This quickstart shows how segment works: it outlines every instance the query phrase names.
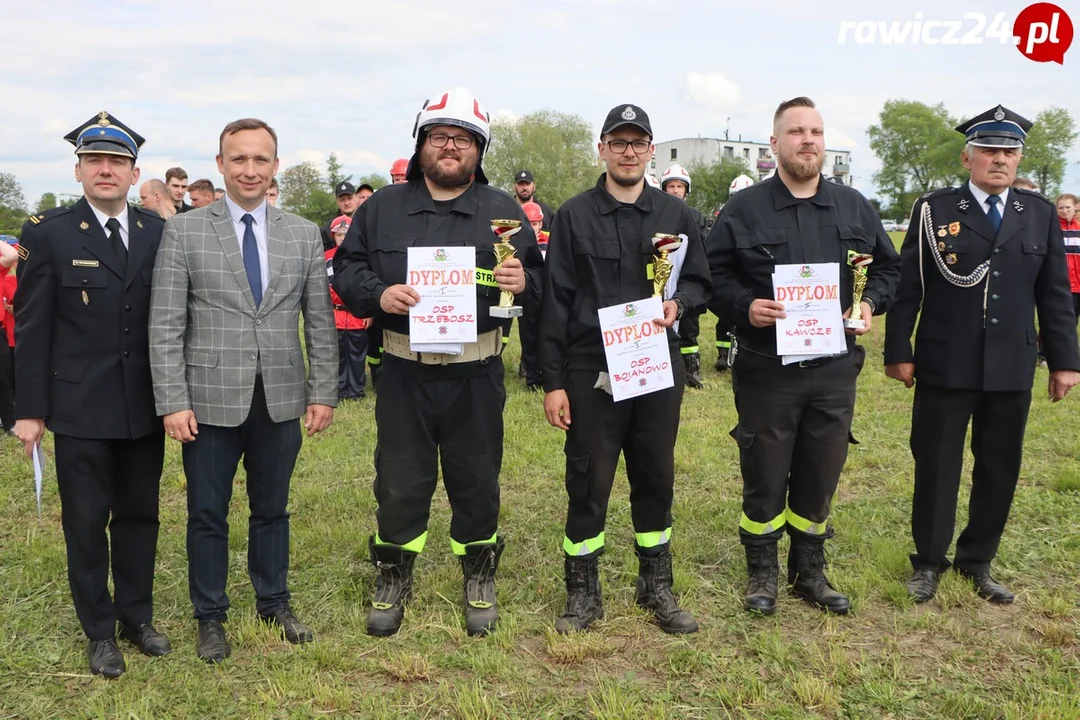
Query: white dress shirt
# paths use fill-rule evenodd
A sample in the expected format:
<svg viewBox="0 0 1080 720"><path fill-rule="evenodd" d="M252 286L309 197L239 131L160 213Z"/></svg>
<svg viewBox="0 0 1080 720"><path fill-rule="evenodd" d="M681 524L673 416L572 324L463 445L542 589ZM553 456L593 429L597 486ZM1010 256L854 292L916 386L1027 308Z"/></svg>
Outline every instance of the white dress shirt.
<svg viewBox="0 0 1080 720"><path fill-rule="evenodd" d="M120 233L122 241L126 248L130 248L129 242L128 221L128 210L126 204L123 212L116 218L120 225ZM106 223L111 217L88 202L94 214L101 226L107 238L109 237L111 231L106 227Z"/></svg>
<svg viewBox="0 0 1080 720"><path fill-rule="evenodd" d="M988 214L990 207L988 202L989 194L974 184L973 182L969 181L969 188L973 196L979 203L984 212ZM999 215L1003 218L1009 189L1007 188L999 194L1000 199L999 204Z"/></svg>
<svg viewBox="0 0 1080 720"><path fill-rule="evenodd" d="M234 202L227 193L224 197L226 207L231 217L242 257L243 255L243 242L246 226L242 219L245 214L250 214L254 220L252 227L258 249L262 291L264 296L268 285L270 272L269 268L267 238L267 204L265 200L256 208L250 212L243 209Z"/></svg>

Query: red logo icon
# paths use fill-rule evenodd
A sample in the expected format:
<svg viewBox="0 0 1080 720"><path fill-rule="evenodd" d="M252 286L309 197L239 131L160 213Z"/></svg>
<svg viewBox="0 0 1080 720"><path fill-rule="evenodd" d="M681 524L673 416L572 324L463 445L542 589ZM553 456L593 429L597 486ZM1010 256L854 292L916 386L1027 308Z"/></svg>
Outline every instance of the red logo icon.
<svg viewBox="0 0 1080 720"><path fill-rule="evenodd" d="M1073 26L1069 16L1062 8L1051 3L1039 2L1026 7L1017 17L1013 26L1014 39L1021 54L1035 62L1053 62L1063 64L1064 55L1071 45L1073 38Z"/></svg>

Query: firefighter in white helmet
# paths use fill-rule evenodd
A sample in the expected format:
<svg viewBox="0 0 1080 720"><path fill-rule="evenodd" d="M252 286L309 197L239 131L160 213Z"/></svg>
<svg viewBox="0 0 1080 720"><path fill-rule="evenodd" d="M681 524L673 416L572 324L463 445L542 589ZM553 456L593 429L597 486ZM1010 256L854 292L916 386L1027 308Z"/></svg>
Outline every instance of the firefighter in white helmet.
<svg viewBox="0 0 1080 720"><path fill-rule="evenodd" d="M731 183L729 189L729 195L732 195L740 191L749 187L754 184L753 179L744 174L739 174Z"/></svg>
<svg viewBox="0 0 1080 720"><path fill-rule="evenodd" d="M699 311L688 310L679 321L678 328L680 353L686 368L686 385L691 388L700 389L704 387L701 371L701 358L698 340L701 315L705 312L704 308ZM692 189L692 182L689 173L681 165L675 164L665 170L659 180L661 189L666 193L686 201ZM703 238L707 235L704 217L698 209L688 204L688 208Z"/></svg>
<svg viewBox="0 0 1080 720"><path fill-rule="evenodd" d="M414 127L416 143L405 184L385 186L360 207L335 258L334 288L353 314L362 317L375 315L383 330L383 364L375 413L378 433L375 458L378 531L369 540L370 554L379 572L366 624L369 635L384 636L398 632L412 589L413 565L426 542L430 507L440 468L451 507L450 545L463 567L466 632L483 636L493 630L497 617L494 578L504 544L497 530L503 438L504 376L500 320L489 313L503 291L510 291L529 307L539 307L543 262L534 233L518 204L508 194L489 187L480 162L490 139L488 114L465 88L454 88L425 102ZM414 247L444 248L452 246L475 246L476 342L460 344L461 354L415 351L411 348L409 311L421 297L407 282L407 251ZM496 267L492 219L520 219L522 227L510 240L518 255Z"/></svg>

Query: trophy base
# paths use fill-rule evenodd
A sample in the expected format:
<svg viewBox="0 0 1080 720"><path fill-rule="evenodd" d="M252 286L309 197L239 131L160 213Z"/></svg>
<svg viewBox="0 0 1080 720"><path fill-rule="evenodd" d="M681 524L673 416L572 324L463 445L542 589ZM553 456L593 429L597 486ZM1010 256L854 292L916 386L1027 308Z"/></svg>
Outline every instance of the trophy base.
<svg viewBox="0 0 1080 720"><path fill-rule="evenodd" d="M506 307L494 306L490 308L490 316L505 319L510 319L520 317L523 315L523 308L520 306L514 306Z"/></svg>
<svg viewBox="0 0 1080 720"><path fill-rule="evenodd" d="M844 320L844 327L847 329L864 329L866 325L865 321L860 318L848 318Z"/></svg>

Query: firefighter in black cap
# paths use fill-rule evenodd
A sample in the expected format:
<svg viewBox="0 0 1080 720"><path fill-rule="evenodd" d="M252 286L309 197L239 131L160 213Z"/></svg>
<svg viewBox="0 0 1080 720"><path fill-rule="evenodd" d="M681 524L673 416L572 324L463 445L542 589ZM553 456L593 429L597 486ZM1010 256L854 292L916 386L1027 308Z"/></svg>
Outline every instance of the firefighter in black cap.
<svg viewBox="0 0 1080 720"><path fill-rule="evenodd" d="M651 124L645 111L634 105L619 105L609 112L602 129L598 151L607 168L594 187L568 200L557 212L549 241L540 333L545 415L550 425L566 431L566 483L568 506L563 547L567 596L565 610L554 626L559 633L582 631L604 615L597 563L604 552L607 505L620 455L625 457L639 569L634 599L666 633L694 633L699 626L691 614L680 608L673 592L671 540L674 485L674 455L686 370L678 358L678 335L671 326L686 313L703 307L709 298L708 268L698 224L685 202L649 186L645 180L646 166L654 150ZM674 387L615 403L611 392L598 311L602 307L638 301L654 294L652 238L657 234L682 235L685 249L681 267L672 277L674 291L665 295L664 318L656 323L665 327Z"/></svg>
<svg viewBox="0 0 1080 720"><path fill-rule="evenodd" d="M350 182L344 181L335 186L334 190L338 211L328 218L320 228L323 244L323 251L328 251L336 248L337 244L331 233L331 224L342 215L351 218L359 205L357 194L357 188Z"/></svg>
<svg viewBox="0 0 1080 720"><path fill-rule="evenodd" d="M1031 122L999 105L955 128L968 139L960 160L971 175L968 183L927 193L915 203L902 249L902 280L886 321L885 356L886 374L915 389L910 443L915 462L912 525L916 551L911 557L914 570L906 589L917 603L934 597L941 573L951 566L947 554L952 541L967 427L971 422L974 465L968 524L958 539L952 566L972 583L980 596L994 603L1013 603L1014 595L989 574L1006 523L1021 466L1022 449L1037 359L1036 309L1049 371L1048 395L1059 402L1080 379L1080 357L1062 236L1054 205L1037 193L1012 186ZM921 307L922 312L912 349L911 339Z"/></svg>
<svg viewBox="0 0 1080 720"><path fill-rule="evenodd" d="M47 428L54 433L56 468L68 562L68 576L77 616L89 640L87 652L91 672L109 677L121 676L126 666L115 640L116 629L148 656L170 653L170 642L152 627L152 592L158 528L159 483L163 465L164 431L154 407L147 333L151 277L164 222L159 215L127 204L127 195L140 176L135 163L144 138L104 111L64 137L76 147L75 175L85 194L73 207L59 207L30 218L23 228L20 246L24 254L14 306L16 318L16 433L30 455ZM108 577L111 566L114 594L109 594Z"/></svg>

